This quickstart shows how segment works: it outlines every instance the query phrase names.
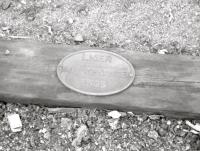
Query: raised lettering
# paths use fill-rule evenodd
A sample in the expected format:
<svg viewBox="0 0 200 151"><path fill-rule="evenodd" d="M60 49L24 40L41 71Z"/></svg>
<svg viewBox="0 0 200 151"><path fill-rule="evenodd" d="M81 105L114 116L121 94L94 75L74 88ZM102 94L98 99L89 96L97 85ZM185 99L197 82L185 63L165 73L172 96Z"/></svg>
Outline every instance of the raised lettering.
<svg viewBox="0 0 200 151"><path fill-rule="evenodd" d="M82 55L82 60L85 61L91 61L92 63L92 61L96 62L100 62L111 63L112 61L112 57L108 55L93 54L88 54L88 55L84 53Z"/></svg>

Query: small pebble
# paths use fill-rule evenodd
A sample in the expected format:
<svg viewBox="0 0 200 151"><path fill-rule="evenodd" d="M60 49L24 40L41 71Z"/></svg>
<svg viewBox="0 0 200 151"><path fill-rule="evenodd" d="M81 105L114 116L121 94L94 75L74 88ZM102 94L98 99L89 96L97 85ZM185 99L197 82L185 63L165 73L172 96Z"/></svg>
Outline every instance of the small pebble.
<svg viewBox="0 0 200 151"><path fill-rule="evenodd" d="M184 136L188 133L187 132L183 131L181 131L179 135L182 137L186 137Z"/></svg>
<svg viewBox="0 0 200 151"><path fill-rule="evenodd" d="M1 6L3 10L7 10L11 5L11 0L4 0L1 5Z"/></svg>
<svg viewBox="0 0 200 151"><path fill-rule="evenodd" d="M149 115L149 118L152 120L156 120L160 119L161 116L159 115Z"/></svg>
<svg viewBox="0 0 200 151"><path fill-rule="evenodd" d="M102 146L102 151L107 151L105 146Z"/></svg>
<svg viewBox="0 0 200 151"><path fill-rule="evenodd" d="M178 136L177 135L174 139L176 143L183 143L183 138Z"/></svg>
<svg viewBox="0 0 200 151"><path fill-rule="evenodd" d="M185 149L186 151L190 150L190 145L188 144L187 143Z"/></svg>
<svg viewBox="0 0 200 151"><path fill-rule="evenodd" d="M130 146L131 151L139 151L139 150L135 145L131 145L131 148Z"/></svg>
<svg viewBox="0 0 200 151"><path fill-rule="evenodd" d="M21 3L25 5L27 4L26 0L20 0L20 4Z"/></svg>
<svg viewBox="0 0 200 151"><path fill-rule="evenodd" d="M158 54L164 54L168 53L168 50L166 49L161 49L163 50L158 50Z"/></svg>
<svg viewBox="0 0 200 151"><path fill-rule="evenodd" d="M120 112L121 116L122 117L128 116L127 115L127 113L125 112Z"/></svg>
<svg viewBox="0 0 200 151"><path fill-rule="evenodd" d="M61 127L63 128L67 128L65 129L70 130L72 125L72 120L68 118L61 118Z"/></svg>
<svg viewBox="0 0 200 151"><path fill-rule="evenodd" d="M192 129L192 130L189 131L194 134L199 134L199 132Z"/></svg>
<svg viewBox="0 0 200 151"><path fill-rule="evenodd" d="M76 133L76 137L72 142L72 146L76 147L75 148L81 145L81 140L82 142L83 138L87 136L88 130L87 126L83 124L77 129Z"/></svg>
<svg viewBox="0 0 200 151"><path fill-rule="evenodd" d="M108 116L113 118L114 119L119 118L121 115L121 113L117 111L112 111L108 113Z"/></svg>
<svg viewBox="0 0 200 151"><path fill-rule="evenodd" d="M127 124L123 122L121 126L123 130L124 129L127 129L128 127L128 125Z"/></svg>
<svg viewBox="0 0 200 151"><path fill-rule="evenodd" d="M49 131L48 130L45 134L44 132L44 137L45 139L49 139L51 135Z"/></svg>
<svg viewBox="0 0 200 151"><path fill-rule="evenodd" d="M142 133L146 134L147 132L148 134L149 128L145 127L142 129Z"/></svg>
<svg viewBox="0 0 200 151"><path fill-rule="evenodd" d="M71 18L69 18L68 21L69 24L71 24L75 21Z"/></svg>
<svg viewBox="0 0 200 151"><path fill-rule="evenodd" d="M12 114L8 114L7 117L10 127L13 133L14 132L18 132L22 130L22 124L21 120L19 116L19 114L14 114L16 113Z"/></svg>
<svg viewBox="0 0 200 151"><path fill-rule="evenodd" d="M124 41L126 42L124 43L129 43L133 42L129 39Z"/></svg>
<svg viewBox="0 0 200 151"><path fill-rule="evenodd" d="M165 151L165 149L163 147L158 150L160 151Z"/></svg>
<svg viewBox="0 0 200 151"><path fill-rule="evenodd" d="M76 151L82 151L82 148L80 147L75 148Z"/></svg>
<svg viewBox="0 0 200 151"><path fill-rule="evenodd" d="M148 133L148 137L153 138L155 140L157 140L158 136L159 136L157 132L154 130L153 131L149 131Z"/></svg>
<svg viewBox="0 0 200 151"><path fill-rule="evenodd" d="M180 128L180 125L177 125L173 128L176 130Z"/></svg>
<svg viewBox="0 0 200 151"><path fill-rule="evenodd" d="M177 122L180 126L182 124L182 120L178 120Z"/></svg>
<svg viewBox="0 0 200 151"><path fill-rule="evenodd" d="M166 135L167 133L167 131L165 129L161 128L158 130L158 134L162 137Z"/></svg>
<svg viewBox="0 0 200 151"><path fill-rule="evenodd" d="M200 132L200 124L199 123L193 124L189 121L187 119L186 124L187 125L192 128L196 131Z"/></svg>
<svg viewBox="0 0 200 151"><path fill-rule="evenodd" d="M193 52L192 55L193 56L197 56L197 53Z"/></svg>
<svg viewBox="0 0 200 151"><path fill-rule="evenodd" d="M52 27L47 25L44 26L47 27L48 31L49 34L52 35L53 35Z"/></svg>
<svg viewBox="0 0 200 151"><path fill-rule="evenodd" d="M47 131L47 129L45 128L41 129L40 128L39 133L46 133Z"/></svg>
<svg viewBox="0 0 200 151"><path fill-rule="evenodd" d="M30 22L34 20L36 16L36 9L31 7L31 8L26 9L25 13L26 15L26 20Z"/></svg>
<svg viewBox="0 0 200 151"><path fill-rule="evenodd" d="M7 49L4 54L7 55L11 54L10 53L9 49L8 51Z"/></svg>
<svg viewBox="0 0 200 151"><path fill-rule="evenodd" d="M26 17L27 21L33 21L35 18L35 16L33 15L29 15Z"/></svg>
<svg viewBox="0 0 200 151"><path fill-rule="evenodd" d="M128 113L127 111L128 114L134 116L134 113L129 111Z"/></svg>
<svg viewBox="0 0 200 151"><path fill-rule="evenodd" d="M171 125L171 121L169 119L166 124L169 125Z"/></svg>
<svg viewBox="0 0 200 151"><path fill-rule="evenodd" d="M81 34L77 34L74 38L74 41L77 42L83 42L84 40L82 35Z"/></svg>
<svg viewBox="0 0 200 151"><path fill-rule="evenodd" d="M161 129L162 128L166 130L168 129L168 125L164 123L162 123L161 125Z"/></svg>
<svg viewBox="0 0 200 151"><path fill-rule="evenodd" d="M111 129L115 130L119 127L117 127L118 125L118 121L120 120L116 119L112 119L108 120L109 124L111 128Z"/></svg>
<svg viewBox="0 0 200 151"><path fill-rule="evenodd" d="M7 31L11 28L8 26L5 26L1 27L2 31Z"/></svg>
<svg viewBox="0 0 200 151"><path fill-rule="evenodd" d="M137 116L137 120L140 122L143 122L143 118L139 116Z"/></svg>
<svg viewBox="0 0 200 151"><path fill-rule="evenodd" d="M136 115L137 119L139 122L143 122L147 120L148 120L148 116L146 115Z"/></svg>

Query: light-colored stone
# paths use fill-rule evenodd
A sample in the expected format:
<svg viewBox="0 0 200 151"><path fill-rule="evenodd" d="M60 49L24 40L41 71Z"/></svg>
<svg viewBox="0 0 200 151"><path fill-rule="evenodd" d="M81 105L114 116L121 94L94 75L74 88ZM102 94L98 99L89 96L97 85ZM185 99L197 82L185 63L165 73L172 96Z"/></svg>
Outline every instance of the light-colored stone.
<svg viewBox="0 0 200 151"><path fill-rule="evenodd" d="M76 147L75 148L79 147L83 138L87 136L88 130L87 126L83 124L77 129L76 133L76 137L72 142L72 146Z"/></svg>
<svg viewBox="0 0 200 151"><path fill-rule="evenodd" d="M121 113L117 111L112 111L108 113L108 117L109 116L115 119L120 117L121 115Z"/></svg>
<svg viewBox="0 0 200 151"><path fill-rule="evenodd" d="M148 137L153 138L155 140L157 140L158 136L159 136L157 132L154 130L153 131L149 131L148 133Z"/></svg>
<svg viewBox="0 0 200 151"><path fill-rule="evenodd" d="M14 132L18 132L22 130L22 124L21 120L19 116L19 114L14 114L16 113L12 114L8 114L7 117L10 127L13 133Z"/></svg>
<svg viewBox="0 0 200 151"><path fill-rule="evenodd" d="M72 125L72 120L68 118L61 118L61 127L63 128L67 128L65 129L70 130Z"/></svg>
<svg viewBox="0 0 200 151"><path fill-rule="evenodd" d="M71 24L75 21L71 18L69 18L68 21L69 24Z"/></svg>
<svg viewBox="0 0 200 151"><path fill-rule="evenodd" d="M111 119L108 121L111 128L111 129L116 130L118 127L117 128L119 119Z"/></svg>
<svg viewBox="0 0 200 151"><path fill-rule="evenodd" d="M192 128L196 131L200 132L200 124L198 123L195 124L195 125L191 123L191 122L187 120L186 122L186 126L187 125Z"/></svg>
<svg viewBox="0 0 200 151"><path fill-rule="evenodd" d="M84 40L83 36L81 34L77 34L76 36L75 34L74 41L77 42L83 42Z"/></svg>
<svg viewBox="0 0 200 151"><path fill-rule="evenodd" d="M51 135L49 131L48 130L45 134L44 132L44 137L45 139L49 139Z"/></svg>
<svg viewBox="0 0 200 151"><path fill-rule="evenodd" d="M9 50L5 50L5 53L3 54L8 55L10 54L10 51Z"/></svg>
<svg viewBox="0 0 200 151"><path fill-rule="evenodd" d="M164 54L168 53L168 50L166 49L160 49L162 50L158 50L158 54Z"/></svg>
<svg viewBox="0 0 200 151"><path fill-rule="evenodd" d="M149 118L152 120L156 120L160 119L161 115L149 115Z"/></svg>
<svg viewBox="0 0 200 151"><path fill-rule="evenodd" d="M46 133L47 131L47 129L45 128L41 129L40 128L39 133Z"/></svg>
<svg viewBox="0 0 200 151"><path fill-rule="evenodd" d="M3 30L1 31L6 31L10 29L10 27L8 26L4 26L0 28Z"/></svg>
<svg viewBox="0 0 200 151"><path fill-rule="evenodd" d="M166 124L169 125L171 125L171 121L169 119Z"/></svg>

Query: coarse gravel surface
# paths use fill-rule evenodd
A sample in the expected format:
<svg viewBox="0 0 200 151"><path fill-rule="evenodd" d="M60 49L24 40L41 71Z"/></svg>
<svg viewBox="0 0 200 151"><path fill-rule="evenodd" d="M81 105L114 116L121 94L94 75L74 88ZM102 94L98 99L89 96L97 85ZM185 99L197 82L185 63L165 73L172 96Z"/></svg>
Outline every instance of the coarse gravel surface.
<svg viewBox="0 0 200 151"><path fill-rule="evenodd" d="M184 120L171 119L160 115L136 115L130 112L126 113L122 112L121 117L117 119L114 119L108 116L109 111L105 110L91 109L70 109L66 108L63 110L51 111L51 108L41 107L34 105L24 106L26 105L12 104L5 104L1 103L0 132L0 150L51 150L55 151L82 150L88 151L89 150L120 150L141 150L150 151L155 150L162 151L169 150L167 151L176 150L198 150L200 143L199 136L190 132L189 133L190 127L186 125ZM21 132L13 133L10 129L6 115L10 113L15 113L20 115L23 127Z"/></svg>

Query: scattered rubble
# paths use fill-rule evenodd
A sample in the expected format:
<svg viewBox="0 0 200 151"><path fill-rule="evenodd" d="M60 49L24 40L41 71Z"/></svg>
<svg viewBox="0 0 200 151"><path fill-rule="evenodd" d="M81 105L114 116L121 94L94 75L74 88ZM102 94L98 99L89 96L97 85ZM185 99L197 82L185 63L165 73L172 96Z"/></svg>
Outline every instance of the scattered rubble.
<svg viewBox="0 0 200 151"><path fill-rule="evenodd" d="M27 4L27 1L25 0L20 0L20 4L21 3L25 5Z"/></svg>
<svg viewBox="0 0 200 151"><path fill-rule="evenodd" d="M41 129L40 128L39 133L46 133L47 131L47 129L45 128Z"/></svg>
<svg viewBox="0 0 200 151"><path fill-rule="evenodd" d="M148 137L153 138L154 140L158 140L156 139L159 137L158 133L154 130L153 131L149 131L148 133Z"/></svg>
<svg viewBox="0 0 200 151"><path fill-rule="evenodd" d="M117 111L112 111L108 113L108 117L109 116L113 118L116 119L121 117L121 113Z"/></svg>
<svg viewBox="0 0 200 151"><path fill-rule="evenodd" d="M118 128L118 124L119 120L117 119L109 119L108 122L111 128L111 129L116 130Z"/></svg>
<svg viewBox="0 0 200 151"><path fill-rule="evenodd" d="M10 30L10 26L2 26L1 29L2 31L6 31Z"/></svg>
<svg viewBox="0 0 200 151"><path fill-rule="evenodd" d="M195 130L194 131L193 129L189 131L194 134L199 134L199 132Z"/></svg>
<svg viewBox="0 0 200 151"><path fill-rule="evenodd" d="M166 124L168 125L171 125L172 122L169 120L168 119Z"/></svg>
<svg viewBox="0 0 200 151"><path fill-rule="evenodd" d="M164 54L168 53L168 50L166 49L160 49L162 50L158 50L158 54Z"/></svg>
<svg viewBox="0 0 200 151"><path fill-rule="evenodd" d="M163 128L159 128L158 132L159 136L163 137L164 136L168 133L168 130L167 130Z"/></svg>
<svg viewBox="0 0 200 151"><path fill-rule="evenodd" d="M48 140L50 139L51 135L49 131L48 131L44 133L44 138Z"/></svg>
<svg viewBox="0 0 200 151"><path fill-rule="evenodd" d="M72 125L72 120L68 118L61 118L61 127L63 128L67 128L65 129L70 130Z"/></svg>
<svg viewBox="0 0 200 151"><path fill-rule="evenodd" d="M70 18L67 20L69 24L73 24L74 20L71 18Z"/></svg>
<svg viewBox="0 0 200 151"><path fill-rule="evenodd" d="M77 34L76 36L75 34L74 41L77 42L83 42L84 40L83 36L81 34Z"/></svg>
<svg viewBox="0 0 200 151"><path fill-rule="evenodd" d="M76 133L76 138L73 140L72 145L73 146L77 149L78 148L80 148L81 144L81 143L84 139L85 138L89 137L88 136L88 130L87 126L82 124L77 130Z"/></svg>
<svg viewBox="0 0 200 151"><path fill-rule="evenodd" d="M187 125L193 129L189 131L193 133L195 134L199 134L200 132L200 124L198 123L195 124L195 125L190 122L191 121L186 120L185 124L186 122L186 126Z"/></svg>
<svg viewBox="0 0 200 151"><path fill-rule="evenodd" d="M13 133L14 132L18 132L22 131L22 123L20 118L18 114L7 114L7 118L11 129Z"/></svg>
<svg viewBox="0 0 200 151"><path fill-rule="evenodd" d="M44 25L46 28L47 26L48 32L51 36L52 35L53 35L52 27L48 25Z"/></svg>
<svg viewBox="0 0 200 151"><path fill-rule="evenodd" d="M162 117L164 116L161 115L149 115L149 119L154 120L158 120Z"/></svg>
<svg viewBox="0 0 200 151"><path fill-rule="evenodd" d="M8 55L10 54L10 51L9 50L5 50L5 53L3 54Z"/></svg>
<svg viewBox="0 0 200 151"><path fill-rule="evenodd" d="M11 6L12 0L3 0L1 3L0 1L1 7L4 11L5 10L6 10Z"/></svg>

